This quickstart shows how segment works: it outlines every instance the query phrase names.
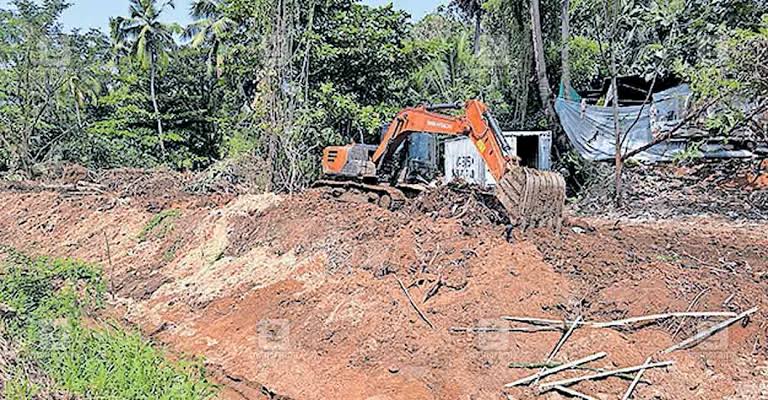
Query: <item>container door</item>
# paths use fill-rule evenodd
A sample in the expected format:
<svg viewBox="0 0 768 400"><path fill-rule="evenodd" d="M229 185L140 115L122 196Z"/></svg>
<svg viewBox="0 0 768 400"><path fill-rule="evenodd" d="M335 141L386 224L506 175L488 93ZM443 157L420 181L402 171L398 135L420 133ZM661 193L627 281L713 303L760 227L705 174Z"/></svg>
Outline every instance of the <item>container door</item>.
<svg viewBox="0 0 768 400"><path fill-rule="evenodd" d="M545 171L551 170L551 159L552 137L552 132L542 132L539 139L538 164L538 169Z"/></svg>

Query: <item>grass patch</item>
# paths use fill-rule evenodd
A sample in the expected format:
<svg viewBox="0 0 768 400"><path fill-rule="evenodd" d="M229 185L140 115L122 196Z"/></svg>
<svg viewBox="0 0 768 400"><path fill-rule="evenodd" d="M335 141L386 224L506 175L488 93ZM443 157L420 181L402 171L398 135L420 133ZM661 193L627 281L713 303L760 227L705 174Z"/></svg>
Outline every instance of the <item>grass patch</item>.
<svg viewBox="0 0 768 400"><path fill-rule="evenodd" d="M4 399L13 400L28 400L36 399L41 390L38 384L33 383L32 381L22 369L17 369L12 374L8 380L3 383L3 390L1 393Z"/></svg>
<svg viewBox="0 0 768 400"><path fill-rule="evenodd" d="M5 309L0 315L0 334L19 347L18 356L23 358L26 364L32 363L42 371L55 388L41 388L39 383L22 372L13 373L5 383L1 383L0 397L11 399L34 399L40 390L60 390L83 399L207 399L216 395L216 387L206 380L203 365L199 360L170 362L162 351L154 347L137 333L126 331L115 324L99 324L96 328L83 324L83 318L102 307L105 287L100 268L94 265L71 259L30 258L8 249L0 249L6 257L0 264L0 304Z"/></svg>
<svg viewBox="0 0 768 400"><path fill-rule="evenodd" d="M161 352L154 348L139 335L134 333L128 333L114 327L97 330L86 328L78 323L74 323L66 328L67 335L56 342L60 347L50 352L50 357L44 357L46 369L54 380L69 392L89 398L164 399L202 399L212 397L215 388L204 380L204 370L200 361L170 363Z"/></svg>
<svg viewBox="0 0 768 400"><path fill-rule="evenodd" d="M143 242L147 240L151 237L158 238L163 238L173 229L175 222L181 215L181 211L177 209L169 209L161 212L154 216L143 228L138 237L139 242Z"/></svg>

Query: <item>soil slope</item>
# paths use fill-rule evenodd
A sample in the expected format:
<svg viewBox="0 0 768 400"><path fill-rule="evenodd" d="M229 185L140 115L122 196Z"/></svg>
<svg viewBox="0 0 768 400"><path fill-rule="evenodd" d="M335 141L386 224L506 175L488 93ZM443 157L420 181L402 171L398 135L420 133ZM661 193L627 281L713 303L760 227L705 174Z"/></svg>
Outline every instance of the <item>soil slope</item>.
<svg viewBox="0 0 768 400"><path fill-rule="evenodd" d="M292 196L250 195L219 197L146 193L129 195L119 191L74 195L19 187L0 190L0 242L33 253L76 257L105 264L115 296L112 312L176 351L203 356L226 388L223 398L359 399L467 399L532 398L536 394L529 388L502 389L504 384L536 371L508 368L509 363L543 362L560 337L559 332L471 334L451 332L452 327L510 326L499 318L506 315L603 320L674 311L742 311L756 305L762 308L747 324L736 326L693 349L656 357L676 362L670 369L648 371L644 377L653 383L639 385L636 398L683 399L715 398L756 399L768 388L766 332L768 261L768 224L740 224L709 218L640 222L588 219L575 221L560 233L540 232L516 233L510 242L493 214L476 199L434 196L394 213L351 198L334 199L320 190ZM558 354L558 360L574 360L603 350L609 356L593 365L610 368L642 364L647 357L688 337L712 322L670 320L632 330L578 329ZM619 398L630 382L613 378L573 386L599 399ZM404 284L426 321L412 307L398 281ZM158 212L176 211L158 223ZM584 373L562 373L558 378ZM552 392L542 398L560 398Z"/></svg>

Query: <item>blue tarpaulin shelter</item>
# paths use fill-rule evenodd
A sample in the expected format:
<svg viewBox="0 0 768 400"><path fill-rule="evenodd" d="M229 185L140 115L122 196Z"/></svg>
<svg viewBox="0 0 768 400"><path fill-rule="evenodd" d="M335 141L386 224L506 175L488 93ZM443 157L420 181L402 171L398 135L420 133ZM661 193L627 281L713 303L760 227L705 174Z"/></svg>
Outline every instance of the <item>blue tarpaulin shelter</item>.
<svg viewBox="0 0 768 400"><path fill-rule="evenodd" d="M615 153L615 133L613 108L590 105L583 100L568 100L560 96L556 101L555 108L564 129L569 139L578 152L587 159L598 161L614 159ZM657 137L677 125L684 115L691 92L688 85L680 85L653 95L651 104L644 106L626 106L618 108L621 131L628 134L623 145L624 153L648 144ZM685 140L673 140L661 143L636 156L635 159L652 162L672 160L676 154L685 150L687 144ZM727 151L717 144L706 144L701 149L705 157L749 157L751 153L744 151Z"/></svg>

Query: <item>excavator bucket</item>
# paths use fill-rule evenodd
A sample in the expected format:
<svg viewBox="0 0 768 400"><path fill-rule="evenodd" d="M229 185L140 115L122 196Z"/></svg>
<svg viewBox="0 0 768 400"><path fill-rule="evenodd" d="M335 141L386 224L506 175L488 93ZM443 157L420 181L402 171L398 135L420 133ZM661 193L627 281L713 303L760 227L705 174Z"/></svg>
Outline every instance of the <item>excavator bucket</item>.
<svg viewBox="0 0 768 400"><path fill-rule="evenodd" d="M565 180L560 174L523 167L510 163L507 166L507 172L497 184L497 197L505 208L513 225L519 226L523 229L541 227L548 227L558 229L562 226L565 201Z"/></svg>

